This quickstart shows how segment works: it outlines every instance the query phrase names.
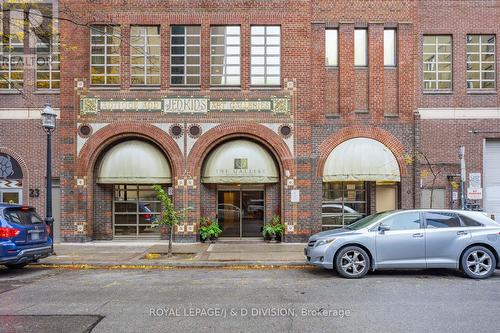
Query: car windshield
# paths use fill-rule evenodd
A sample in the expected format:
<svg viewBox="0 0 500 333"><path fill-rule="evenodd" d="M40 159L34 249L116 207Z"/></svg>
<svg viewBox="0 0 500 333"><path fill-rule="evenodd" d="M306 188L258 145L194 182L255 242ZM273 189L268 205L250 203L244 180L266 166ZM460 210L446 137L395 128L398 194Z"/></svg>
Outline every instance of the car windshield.
<svg viewBox="0 0 500 333"><path fill-rule="evenodd" d="M358 230L366 227L379 220L388 215L389 215L394 212L392 211L387 211L385 212L381 212L370 215L360 219L353 223L344 227L346 229L354 230Z"/></svg>

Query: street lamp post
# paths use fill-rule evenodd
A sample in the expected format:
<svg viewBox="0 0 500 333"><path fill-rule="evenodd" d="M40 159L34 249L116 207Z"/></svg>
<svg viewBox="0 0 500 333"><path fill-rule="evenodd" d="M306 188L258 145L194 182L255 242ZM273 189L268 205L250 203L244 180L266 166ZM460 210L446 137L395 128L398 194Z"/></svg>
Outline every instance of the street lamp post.
<svg viewBox="0 0 500 333"><path fill-rule="evenodd" d="M50 236L52 240L52 253L54 253L54 249L53 244L54 238L53 225L54 219L52 215L52 187L51 144L51 137L52 133L55 129L56 125L56 119L57 115L52 108L48 102L44 108L41 115L42 117L42 126L47 134L47 140L46 181L46 214L45 221L50 228Z"/></svg>

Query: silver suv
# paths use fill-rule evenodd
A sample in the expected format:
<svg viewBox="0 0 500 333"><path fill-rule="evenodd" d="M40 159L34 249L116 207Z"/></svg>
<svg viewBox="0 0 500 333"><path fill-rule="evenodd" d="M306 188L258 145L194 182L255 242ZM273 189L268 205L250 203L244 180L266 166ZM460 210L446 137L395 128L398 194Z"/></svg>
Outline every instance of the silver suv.
<svg viewBox="0 0 500 333"><path fill-rule="evenodd" d="M478 279L490 277L499 266L500 242L500 225L480 212L445 210L401 210L378 213L363 218L343 228L324 231L311 236L304 250L308 263L330 269L336 269L341 276L348 278L362 278L369 270L396 269L450 268L462 270L467 277Z"/></svg>

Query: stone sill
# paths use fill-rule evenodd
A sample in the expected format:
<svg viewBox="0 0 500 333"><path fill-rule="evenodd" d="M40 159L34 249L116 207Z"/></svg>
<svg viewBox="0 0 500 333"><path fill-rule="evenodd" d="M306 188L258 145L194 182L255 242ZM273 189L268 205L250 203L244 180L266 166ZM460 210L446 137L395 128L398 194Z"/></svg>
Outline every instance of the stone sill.
<svg viewBox="0 0 500 333"><path fill-rule="evenodd" d="M453 94L453 90L423 90L423 94L426 95L451 95Z"/></svg>

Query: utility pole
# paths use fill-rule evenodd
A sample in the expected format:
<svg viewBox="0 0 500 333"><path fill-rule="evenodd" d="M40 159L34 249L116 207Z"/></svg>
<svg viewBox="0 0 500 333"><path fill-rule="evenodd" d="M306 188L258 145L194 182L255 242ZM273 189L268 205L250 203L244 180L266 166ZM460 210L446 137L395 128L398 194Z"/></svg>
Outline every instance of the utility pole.
<svg viewBox="0 0 500 333"><path fill-rule="evenodd" d="M465 208L465 187L466 177L465 156L465 147L461 146L459 150L460 167L461 171L460 175L461 175L460 181L461 191L461 209L464 210Z"/></svg>

